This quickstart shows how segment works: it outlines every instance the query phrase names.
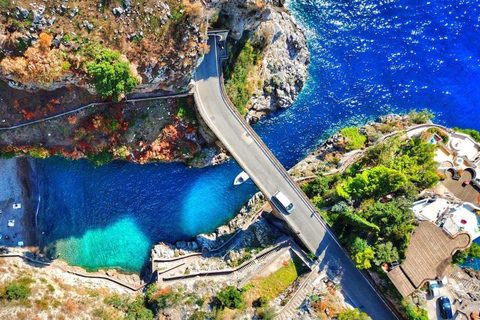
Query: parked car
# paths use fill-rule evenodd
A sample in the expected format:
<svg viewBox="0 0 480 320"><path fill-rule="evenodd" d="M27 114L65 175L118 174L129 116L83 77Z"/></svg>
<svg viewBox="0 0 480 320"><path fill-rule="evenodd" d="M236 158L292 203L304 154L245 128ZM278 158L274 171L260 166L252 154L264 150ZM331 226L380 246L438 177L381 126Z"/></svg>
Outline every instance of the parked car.
<svg viewBox="0 0 480 320"><path fill-rule="evenodd" d="M440 294L440 289L439 285L437 281L428 281L428 293L433 297L438 297Z"/></svg>
<svg viewBox="0 0 480 320"><path fill-rule="evenodd" d="M445 296L442 296L437 300L438 302L440 313L443 319L452 319L453 317L453 315L451 303L449 298Z"/></svg>

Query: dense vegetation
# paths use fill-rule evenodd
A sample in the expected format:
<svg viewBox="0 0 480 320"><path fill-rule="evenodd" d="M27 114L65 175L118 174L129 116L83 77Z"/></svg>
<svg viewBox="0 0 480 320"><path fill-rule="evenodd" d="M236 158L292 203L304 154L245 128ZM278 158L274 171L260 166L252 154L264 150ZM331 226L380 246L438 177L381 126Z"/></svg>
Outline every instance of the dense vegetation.
<svg viewBox="0 0 480 320"><path fill-rule="evenodd" d="M232 102L241 114L245 115L247 111L247 106L260 81L256 78L258 69L263 58L264 52L268 42L268 36L254 36L249 39L249 35L245 35L239 42L231 46L229 53L229 62L225 68L225 87L227 94Z"/></svg>
<svg viewBox="0 0 480 320"><path fill-rule="evenodd" d="M453 257L452 262L456 264L460 264L465 262L466 260L471 259L476 259L474 258L480 259L480 245L476 243L472 243L472 244L468 249L459 251L456 252Z"/></svg>
<svg viewBox="0 0 480 320"><path fill-rule="evenodd" d="M342 242L348 248L359 268L366 269L402 259L409 244L410 235L415 228L414 215L410 208L412 202L422 190L433 186L440 180L436 172L436 165L433 159L435 146L418 139L403 141L398 137L393 137L383 142L370 147L363 158L343 173L324 177L319 177L314 181L302 187L319 209L330 208L324 212L325 219L330 223Z"/></svg>

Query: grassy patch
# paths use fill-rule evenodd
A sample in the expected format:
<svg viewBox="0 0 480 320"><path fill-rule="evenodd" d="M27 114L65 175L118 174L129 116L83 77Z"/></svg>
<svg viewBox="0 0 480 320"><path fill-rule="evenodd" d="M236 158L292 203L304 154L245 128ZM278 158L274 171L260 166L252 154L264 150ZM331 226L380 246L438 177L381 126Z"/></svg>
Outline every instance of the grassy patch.
<svg viewBox="0 0 480 320"><path fill-rule="evenodd" d="M278 270L265 278L258 278L250 281L246 288L247 301L253 301L258 299L261 297L269 301L277 297L282 292L288 288L302 273L303 269L301 259L295 258L287 265L282 267Z"/></svg>
<svg viewBox="0 0 480 320"><path fill-rule="evenodd" d="M247 111L247 105L258 85L258 80L256 79L261 60L263 59L264 51L266 47L266 41L253 41L246 35L233 46L230 46L230 53L229 62L225 68L225 72L226 82L225 86L227 94L232 102L241 114L245 115Z"/></svg>

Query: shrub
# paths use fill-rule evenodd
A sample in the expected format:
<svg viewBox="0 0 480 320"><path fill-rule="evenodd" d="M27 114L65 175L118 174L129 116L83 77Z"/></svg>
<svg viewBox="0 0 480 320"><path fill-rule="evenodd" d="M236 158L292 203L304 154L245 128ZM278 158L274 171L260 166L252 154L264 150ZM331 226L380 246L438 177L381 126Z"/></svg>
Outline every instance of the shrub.
<svg viewBox="0 0 480 320"><path fill-rule="evenodd" d="M138 84L137 78L133 76L130 69L130 65L128 61L120 61L120 53L118 52L105 49L102 49L96 56L94 61L87 64L87 73L90 75L96 90L100 94L103 99L111 97L114 102L118 102L124 94L132 92Z"/></svg>
<svg viewBox="0 0 480 320"><path fill-rule="evenodd" d="M434 114L430 112L426 109L422 110L424 111L419 112L415 110L412 110L408 115L411 121L416 124L421 124L426 123L434 118Z"/></svg>
<svg viewBox="0 0 480 320"><path fill-rule="evenodd" d="M113 161L113 154L108 151L105 150L98 153L88 153L86 154L88 161L94 165L95 166L100 166L108 164Z"/></svg>
<svg viewBox="0 0 480 320"><path fill-rule="evenodd" d="M258 311L257 315L259 319L268 320L272 320L276 317L276 313L274 308L270 307L265 307L267 308L262 308Z"/></svg>
<svg viewBox="0 0 480 320"><path fill-rule="evenodd" d="M375 254L375 252L369 247L362 252L360 252L355 255L355 259L356 265L358 268L362 270L371 268L371 264L370 260L374 258Z"/></svg>
<svg viewBox="0 0 480 320"><path fill-rule="evenodd" d="M198 310L196 310L192 315L188 317L188 320L202 320L211 319L207 313L207 312L202 311Z"/></svg>
<svg viewBox="0 0 480 320"><path fill-rule="evenodd" d="M2 298L9 300L20 300L25 299L29 297L31 293L30 282L28 281L23 281L22 279L17 281L13 281L7 284L3 293Z"/></svg>
<svg viewBox="0 0 480 320"><path fill-rule="evenodd" d="M351 251L353 255L355 255L366 250L369 246L367 241L366 240L359 237L356 237L352 245L351 246Z"/></svg>
<svg viewBox="0 0 480 320"><path fill-rule="evenodd" d="M429 319L427 311L410 303L405 306L405 310L407 318L407 320L427 320Z"/></svg>
<svg viewBox="0 0 480 320"><path fill-rule="evenodd" d="M217 298L219 305L222 308L237 309L242 309L245 307L245 303L244 296L243 292L238 290L236 287L232 286L228 286L228 287L224 289L218 293Z"/></svg>
<svg viewBox="0 0 480 320"><path fill-rule="evenodd" d="M345 149L348 150L352 150L361 149L364 145L367 139L364 135L360 135L358 127L348 127L350 128L346 128L342 129L340 133L347 139Z"/></svg>
<svg viewBox="0 0 480 320"><path fill-rule="evenodd" d="M376 255L374 259L375 264L379 266L384 263L390 263L399 260L399 256L397 248L393 246L392 242L386 242L388 243L383 243L378 245L375 247Z"/></svg>
<svg viewBox="0 0 480 320"><path fill-rule="evenodd" d="M365 313L362 312L358 309L352 309L350 310L344 311L339 314L338 316L338 320L368 320L369 318L369 316Z"/></svg>
<svg viewBox="0 0 480 320"><path fill-rule="evenodd" d="M464 262L469 258L480 258L480 245L476 243L472 243L471 247L465 250L460 250L455 253L452 259L452 263L459 264L463 263Z"/></svg>
<svg viewBox="0 0 480 320"><path fill-rule="evenodd" d="M236 58L231 57L233 61L228 64L226 68L226 82L225 86L227 94L240 113L245 116L247 110L246 108L256 88L256 81L252 79L256 76L259 62L263 57L264 46L256 45L249 40L247 40Z"/></svg>
<svg viewBox="0 0 480 320"><path fill-rule="evenodd" d="M29 151L29 155L34 158L40 159L44 159L49 157L50 155L49 151L46 150L42 148L37 147Z"/></svg>

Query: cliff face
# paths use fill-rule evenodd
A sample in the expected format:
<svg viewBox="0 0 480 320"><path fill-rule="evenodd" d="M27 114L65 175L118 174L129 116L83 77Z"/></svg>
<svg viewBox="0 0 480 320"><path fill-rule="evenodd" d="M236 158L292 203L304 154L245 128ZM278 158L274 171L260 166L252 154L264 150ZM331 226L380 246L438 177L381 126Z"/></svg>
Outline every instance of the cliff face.
<svg viewBox="0 0 480 320"><path fill-rule="evenodd" d="M139 2L126 1L116 2L107 0L99 2L75 0L61 3L51 0L32 2L24 0L11 1L7 0L0 3L0 77L14 87L27 90L53 90L71 84L84 87L95 93L86 67L91 61L98 61L99 57L104 49L122 53L122 60L129 63L132 75L138 79L137 93L156 90L173 91L181 91L187 88L194 70L206 47L206 22L204 18L204 6L198 1L180 0L150 0Z"/></svg>
<svg viewBox="0 0 480 320"><path fill-rule="evenodd" d="M225 15L224 22L231 31L229 36L239 41L247 32L250 38L267 38L268 42L263 53L263 58L259 66L258 83L247 107L246 119L251 123L255 123L264 115L277 110L288 107L293 103L303 87L308 75L308 68L310 61L310 57L305 36L291 16L285 9L283 0L251 1L231 1L220 0L211 2L207 5L210 15L219 13Z"/></svg>

